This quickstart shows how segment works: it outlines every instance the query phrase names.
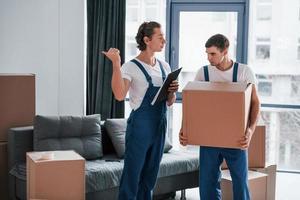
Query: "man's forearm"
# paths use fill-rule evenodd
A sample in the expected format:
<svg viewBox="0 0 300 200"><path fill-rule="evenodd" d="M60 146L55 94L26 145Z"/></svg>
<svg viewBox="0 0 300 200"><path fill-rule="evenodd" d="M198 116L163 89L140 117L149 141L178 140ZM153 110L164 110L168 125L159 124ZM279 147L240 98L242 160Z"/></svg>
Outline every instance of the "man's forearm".
<svg viewBox="0 0 300 200"><path fill-rule="evenodd" d="M260 115L260 103L258 102L256 102L252 104L250 110L251 108L250 112L249 121L249 128L254 132L255 129Z"/></svg>
<svg viewBox="0 0 300 200"><path fill-rule="evenodd" d="M125 92L125 87L123 79L121 74L120 67L120 63L113 63L113 71L111 84L112 86L112 90L116 99L120 101L124 100L126 94L124 94Z"/></svg>

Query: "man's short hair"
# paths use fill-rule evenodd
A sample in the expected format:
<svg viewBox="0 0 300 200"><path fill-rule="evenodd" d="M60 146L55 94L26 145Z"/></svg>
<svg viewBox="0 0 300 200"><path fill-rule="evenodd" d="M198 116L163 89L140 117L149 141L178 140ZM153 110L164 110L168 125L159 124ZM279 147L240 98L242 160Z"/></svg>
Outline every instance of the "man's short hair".
<svg viewBox="0 0 300 200"><path fill-rule="evenodd" d="M138 30L138 32L135 38L138 45L138 49L142 51L146 49L146 45L143 39L144 39L145 36L151 39L152 36L154 32L155 27L156 28L161 28L161 26L158 22L152 21L148 22L145 22L141 24Z"/></svg>
<svg viewBox="0 0 300 200"><path fill-rule="evenodd" d="M227 37L221 34L216 34L214 35L209 38L205 44L205 47L208 48L212 47L213 46L217 47L220 51L222 51L228 48L229 46L229 41Z"/></svg>

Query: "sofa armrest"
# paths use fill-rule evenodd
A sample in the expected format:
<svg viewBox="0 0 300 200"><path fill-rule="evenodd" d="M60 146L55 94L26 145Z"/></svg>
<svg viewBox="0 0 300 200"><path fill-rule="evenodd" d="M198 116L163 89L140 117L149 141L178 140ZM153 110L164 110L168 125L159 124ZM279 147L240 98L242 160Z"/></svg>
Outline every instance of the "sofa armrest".
<svg viewBox="0 0 300 200"><path fill-rule="evenodd" d="M9 170L17 164L21 163L26 162L26 152L33 151L33 126L28 126L26 127L21 127L13 128L9 129L8 138L8 168Z"/></svg>

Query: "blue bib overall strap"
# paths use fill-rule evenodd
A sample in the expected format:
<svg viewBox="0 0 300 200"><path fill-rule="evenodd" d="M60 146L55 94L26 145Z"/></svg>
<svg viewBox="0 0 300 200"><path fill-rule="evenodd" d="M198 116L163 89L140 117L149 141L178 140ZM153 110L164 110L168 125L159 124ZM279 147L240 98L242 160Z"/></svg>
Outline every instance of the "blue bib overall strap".
<svg viewBox="0 0 300 200"><path fill-rule="evenodd" d="M162 61L160 61L157 59L158 62L162 73L162 77L163 81L166 79L166 75L164 69L163 70L163 66L161 62Z"/></svg>
<svg viewBox="0 0 300 200"><path fill-rule="evenodd" d="M208 70L208 66L207 65L203 67L204 69L204 73L205 81L208 82L209 82L209 75Z"/></svg>
<svg viewBox="0 0 300 200"><path fill-rule="evenodd" d="M238 63L236 62L235 61L233 71L233 75L232 82L237 82L238 68ZM204 77L206 82L209 82L209 76L208 67L207 65L203 67L204 71Z"/></svg>
<svg viewBox="0 0 300 200"><path fill-rule="evenodd" d="M134 59L132 60L143 73L149 85L141 104L137 109L132 111L127 121L127 126L125 140L125 145L124 166L119 189L119 200L126 200L130 199L143 200L151 200L152 196L152 191L155 184L164 147L167 122L166 117L166 102L164 101L151 106L151 102L159 89L159 87L153 86L152 79L140 62ZM166 76L160 61L156 60L159 63L163 81Z"/></svg>
<svg viewBox="0 0 300 200"><path fill-rule="evenodd" d="M233 80L231 81L236 82L237 82L238 68L238 63L236 62L234 63L233 74Z"/></svg>
<svg viewBox="0 0 300 200"><path fill-rule="evenodd" d="M199 171L199 188L200 196L201 200L209 200L213 199L217 200L221 200L221 185L220 187L221 174L220 167L224 159L225 159L231 174L235 174L232 176L233 188L233 200L249 200L250 198L248 186L248 158L246 150L226 148L212 147L200 146ZM234 63L232 82L237 82L238 66L238 62ZM205 81L209 81L208 68L207 66L204 66L204 71Z"/></svg>

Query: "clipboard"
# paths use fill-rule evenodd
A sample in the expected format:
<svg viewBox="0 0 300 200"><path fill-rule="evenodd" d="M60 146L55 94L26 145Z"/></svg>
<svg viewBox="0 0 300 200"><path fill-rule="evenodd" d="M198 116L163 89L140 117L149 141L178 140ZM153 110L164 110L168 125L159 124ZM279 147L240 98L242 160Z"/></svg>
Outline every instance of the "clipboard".
<svg viewBox="0 0 300 200"><path fill-rule="evenodd" d="M153 99L151 103L151 105L153 105L167 99L168 92L168 88L171 83L178 78L179 73L180 73L182 68L180 68L168 74L167 78L165 80Z"/></svg>

